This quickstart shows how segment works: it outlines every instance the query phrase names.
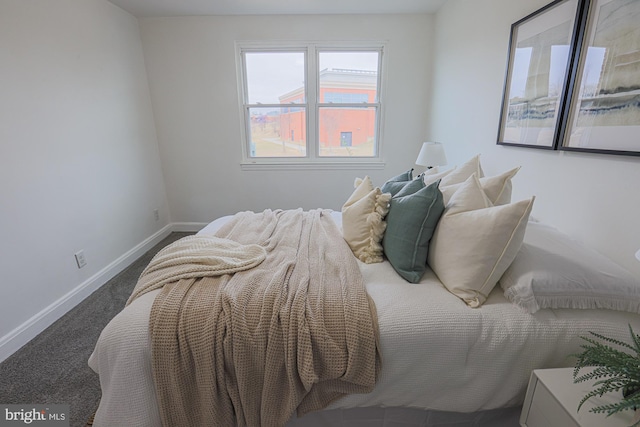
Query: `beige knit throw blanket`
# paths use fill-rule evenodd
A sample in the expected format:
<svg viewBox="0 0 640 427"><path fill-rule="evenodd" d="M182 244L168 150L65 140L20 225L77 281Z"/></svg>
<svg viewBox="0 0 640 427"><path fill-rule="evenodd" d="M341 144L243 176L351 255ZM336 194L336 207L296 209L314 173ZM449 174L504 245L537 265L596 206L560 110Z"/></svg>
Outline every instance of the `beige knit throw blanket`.
<svg viewBox="0 0 640 427"><path fill-rule="evenodd" d="M367 393L373 389L380 367L377 318L374 305L365 290L357 262L327 211L265 211L261 213L244 212L238 214L215 235L244 245L258 245L266 250L266 258L252 267L230 274L182 279L164 285L153 305L150 318L153 375L163 426L283 426L296 410L299 415L322 408L347 393ZM145 288L148 276L143 274L136 288ZM156 274L151 274L150 288L157 286ZM175 268L180 277L180 267L168 265L169 270Z"/></svg>
<svg viewBox="0 0 640 427"><path fill-rule="evenodd" d="M265 248L257 244L243 245L234 241L209 235L196 235L183 238L167 246L157 253L141 274L141 278L138 282L127 302L127 305L140 295L181 279L191 279L229 274L252 268L264 261L266 254Z"/></svg>

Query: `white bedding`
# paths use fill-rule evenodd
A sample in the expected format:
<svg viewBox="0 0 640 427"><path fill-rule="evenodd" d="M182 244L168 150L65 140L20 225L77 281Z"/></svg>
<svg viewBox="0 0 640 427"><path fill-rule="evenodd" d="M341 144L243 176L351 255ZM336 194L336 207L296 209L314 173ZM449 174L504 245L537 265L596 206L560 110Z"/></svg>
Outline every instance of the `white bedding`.
<svg viewBox="0 0 640 427"><path fill-rule="evenodd" d="M333 403L329 408L380 407L410 407L433 410L469 413L484 410L517 406L522 403L530 374L533 369L571 366L573 362L568 356L579 351L580 336L592 331L624 340L628 339L628 324L640 331L640 316L624 312L601 310L543 309L532 315L505 300L500 287L496 287L481 308L471 308L446 290L429 269L419 284L410 284L397 275L388 262L376 264L360 264L367 290L377 306L383 362L379 381L372 393L346 396ZM103 396L94 421L94 426L160 426L159 415L155 400L150 364L150 344L147 332L149 312L157 290L137 299L113 319L102 333L89 362L90 367L99 374ZM229 217L214 221L199 233L212 233ZM339 222L340 213L334 216Z"/></svg>

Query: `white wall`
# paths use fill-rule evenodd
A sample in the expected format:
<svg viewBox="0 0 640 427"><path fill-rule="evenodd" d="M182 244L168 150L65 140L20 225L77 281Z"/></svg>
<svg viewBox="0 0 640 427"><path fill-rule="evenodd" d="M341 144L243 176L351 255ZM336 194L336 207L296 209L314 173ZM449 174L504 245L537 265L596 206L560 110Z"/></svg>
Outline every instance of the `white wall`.
<svg viewBox="0 0 640 427"><path fill-rule="evenodd" d="M511 24L547 4L548 0L515 1L511 0L448 0L436 16L436 35L434 80L429 136L447 145L447 153L451 163L458 163L477 153L482 153L482 162L486 172L493 174L518 165L523 167L514 180L514 199L537 195L533 215L581 240L640 276L640 263L633 256L640 247L640 192L637 186L640 181L640 158L582 153L554 152L525 148L496 146L496 141L507 57L508 42Z"/></svg>
<svg viewBox="0 0 640 427"><path fill-rule="evenodd" d="M131 261L126 255L163 229L169 218L138 25L135 18L105 0L0 0L0 273L0 361L100 285L122 266ZM88 265L78 270L73 254L82 248ZM161 219L155 222L153 212L158 207Z"/></svg>
<svg viewBox="0 0 640 427"><path fill-rule="evenodd" d="M219 216L242 210L258 211L268 208L324 207L339 209L352 191L354 178L368 174L377 182L412 167L426 133L427 101L430 97L433 21L433 15L332 16L236 16L161 18L141 19L140 25L157 127L158 138L173 221L207 222ZM238 40L365 40L387 41L386 61L385 122L382 137L386 166L385 170L325 171L242 171L240 167L241 158L240 123L238 104L234 42Z"/></svg>

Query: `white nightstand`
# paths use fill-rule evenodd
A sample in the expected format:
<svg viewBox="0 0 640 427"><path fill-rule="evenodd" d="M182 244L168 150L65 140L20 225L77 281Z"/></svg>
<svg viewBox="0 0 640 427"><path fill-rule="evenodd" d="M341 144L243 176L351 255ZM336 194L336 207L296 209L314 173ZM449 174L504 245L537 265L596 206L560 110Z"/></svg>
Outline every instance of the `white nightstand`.
<svg viewBox="0 0 640 427"><path fill-rule="evenodd" d="M592 390L592 383L588 382L573 384L573 368L564 368L560 369L553 369L533 370L524 401L520 422L521 426L528 427L627 427L633 424L634 412L626 411L608 417L604 414L596 414L589 412L590 408L603 404L614 403L619 397L612 393L606 394L600 398L594 397L585 402L578 413L577 410L578 404L585 394Z"/></svg>

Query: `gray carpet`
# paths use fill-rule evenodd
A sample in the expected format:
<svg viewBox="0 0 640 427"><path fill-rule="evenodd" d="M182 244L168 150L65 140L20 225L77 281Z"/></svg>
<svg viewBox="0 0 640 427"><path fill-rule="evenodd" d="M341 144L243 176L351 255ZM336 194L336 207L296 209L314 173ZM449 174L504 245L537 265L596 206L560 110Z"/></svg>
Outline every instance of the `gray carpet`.
<svg viewBox="0 0 640 427"><path fill-rule="evenodd" d="M80 427L85 425L97 408L101 394L98 377L87 365L87 361L102 329L117 313L121 311L139 276L151 259L160 249L176 240L193 233L173 233L96 291L77 306L7 359L0 366L0 404L70 404L70 425Z"/></svg>

